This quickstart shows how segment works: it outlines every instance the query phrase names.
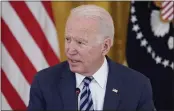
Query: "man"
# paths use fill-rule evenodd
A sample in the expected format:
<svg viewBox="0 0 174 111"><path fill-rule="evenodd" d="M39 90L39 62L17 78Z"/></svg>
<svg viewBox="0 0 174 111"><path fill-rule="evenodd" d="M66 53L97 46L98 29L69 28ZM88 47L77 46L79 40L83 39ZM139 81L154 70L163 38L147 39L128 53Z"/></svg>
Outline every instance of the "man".
<svg viewBox="0 0 174 111"><path fill-rule="evenodd" d="M30 99L29 103L28 110L36 110L34 109L43 110L100 110L117 110L121 111L125 110L130 111L136 110L143 111L152 111L154 107L152 99L152 92L150 83L148 79L140 73L126 67L118 64L109 59L106 55L110 49L113 44L114 34L114 28L113 21L109 13L102 8L94 5L82 5L72 10L66 24L65 37L65 52L68 60L57 65L43 70L38 73L35 78L31 86ZM80 91L77 90L79 87Z"/></svg>

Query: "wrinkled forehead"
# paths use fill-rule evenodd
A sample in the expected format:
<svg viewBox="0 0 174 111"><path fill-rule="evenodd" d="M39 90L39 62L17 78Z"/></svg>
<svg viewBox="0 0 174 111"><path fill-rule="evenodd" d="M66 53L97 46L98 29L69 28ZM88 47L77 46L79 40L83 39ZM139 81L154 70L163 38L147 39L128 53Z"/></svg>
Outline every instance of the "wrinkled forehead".
<svg viewBox="0 0 174 111"><path fill-rule="evenodd" d="M97 33L99 28L98 29L99 24L97 23L99 23L95 17L87 18L88 17L76 16L70 16L67 21L65 31L66 34L69 34L76 35L76 36L84 34L85 35L89 35Z"/></svg>

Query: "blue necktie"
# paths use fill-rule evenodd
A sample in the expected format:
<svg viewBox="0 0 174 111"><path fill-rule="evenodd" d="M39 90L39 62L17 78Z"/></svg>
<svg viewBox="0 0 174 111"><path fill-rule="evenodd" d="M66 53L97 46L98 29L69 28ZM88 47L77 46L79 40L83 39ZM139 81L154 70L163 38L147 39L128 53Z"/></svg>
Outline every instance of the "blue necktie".
<svg viewBox="0 0 174 111"><path fill-rule="evenodd" d="M80 103L80 110L86 110L84 111L94 110L92 98L91 92L89 88L89 84L90 84L93 78L91 77L85 77L83 81L84 85L82 91L81 90Z"/></svg>

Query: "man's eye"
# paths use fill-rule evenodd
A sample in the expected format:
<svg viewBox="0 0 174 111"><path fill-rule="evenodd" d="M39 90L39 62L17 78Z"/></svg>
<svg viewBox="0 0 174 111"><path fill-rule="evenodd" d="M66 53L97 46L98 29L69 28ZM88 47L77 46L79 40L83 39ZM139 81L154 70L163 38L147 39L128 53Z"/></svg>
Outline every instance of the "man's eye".
<svg viewBox="0 0 174 111"><path fill-rule="evenodd" d="M81 44L79 45L84 44L80 41L78 41L78 44Z"/></svg>
<svg viewBox="0 0 174 111"><path fill-rule="evenodd" d="M66 38L66 41L69 42L70 42L70 38Z"/></svg>

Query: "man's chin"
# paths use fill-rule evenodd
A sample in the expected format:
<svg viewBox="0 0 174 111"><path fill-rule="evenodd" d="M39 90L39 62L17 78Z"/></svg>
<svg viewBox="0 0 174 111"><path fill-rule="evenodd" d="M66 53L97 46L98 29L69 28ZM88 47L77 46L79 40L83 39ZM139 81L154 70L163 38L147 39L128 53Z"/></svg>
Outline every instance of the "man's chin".
<svg viewBox="0 0 174 111"><path fill-rule="evenodd" d="M70 70L75 73L82 73L84 72L80 69L82 68L76 67L71 67L70 65Z"/></svg>
<svg viewBox="0 0 174 111"><path fill-rule="evenodd" d="M79 72L79 68L74 66L71 66L70 64L70 70L75 73L78 73Z"/></svg>

